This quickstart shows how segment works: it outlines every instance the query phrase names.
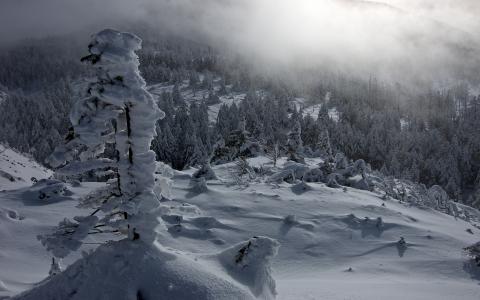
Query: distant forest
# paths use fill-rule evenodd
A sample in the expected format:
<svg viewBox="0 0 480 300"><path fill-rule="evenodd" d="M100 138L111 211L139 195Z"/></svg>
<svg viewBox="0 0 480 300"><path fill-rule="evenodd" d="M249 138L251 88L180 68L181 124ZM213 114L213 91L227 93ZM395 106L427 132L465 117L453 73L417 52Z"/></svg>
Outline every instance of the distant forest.
<svg viewBox="0 0 480 300"><path fill-rule="evenodd" d="M150 85L161 84L169 88L157 96L159 105L166 113L166 117L158 123L158 135L152 146L159 159L178 169L196 166L208 160L213 163L235 160L243 156L278 153L287 155L291 150L287 144L288 137L295 129L300 136L301 152L304 157L322 156L326 158L341 152L351 160L362 159L384 174L431 186L437 184L443 187L454 200L480 207L480 96L471 94L468 84L462 82L448 88L419 90L397 83L385 83L372 76L360 78L318 70L299 71L295 76L270 76L257 71L251 62L207 45L173 36L157 34L142 28L132 30L144 38L144 48L139 52L142 74ZM83 42L70 37L60 37L25 41L11 48L0 49L0 141L32 156L41 163L63 139L69 128L69 112L73 101L82 96L84 83L81 79L89 76L89 70L81 64L79 59L86 51ZM219 106L217 118L210 119L211 106ZM243 95L242 100L226 103L225 99L234 99L236 95Z"/></svg>

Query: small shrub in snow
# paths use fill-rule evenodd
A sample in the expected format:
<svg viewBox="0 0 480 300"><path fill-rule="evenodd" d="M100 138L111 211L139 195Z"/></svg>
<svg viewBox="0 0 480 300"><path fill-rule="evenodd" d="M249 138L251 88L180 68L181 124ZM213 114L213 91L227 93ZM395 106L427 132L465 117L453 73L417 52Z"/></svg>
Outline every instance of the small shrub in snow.
<svg viewBox="0 0 480 300"><path fill-rule="evenodd" d="M299 195L309 191L313 189L308 185L308 184L303 181L300 181L302 182L296 184L291 187L292 192Z"/></svg>
<svg viewBox="0 0 480 300"><path fill-rule="evenodd" d="M472 258L479 267L480 267L480 242L477 242L477 243L465 248L464 249L468 256Z"/></svg>
<svg viewBox="0 0 480 300"><path fill-rule="evenodd" d="M231 247L219 254L219 259L232 276L240 282L248 286L255 296L264 299L273 299L277 293L275 282L272 276L271 265L271 259L278 253L279 243L275 240L259 236Z"/></svg>
<svg viewBox="0 0 480 300"><path fill-rule="evenodd" d="M81 187L81 182L77 180L72 180L70 183L72 187Z"/></svg>
<svg viewBox="0 0 480 300"><path fill-rule="evenodd" d="M341 187L339 183L338 182L339 177L341 180L341 175L334 173L328 176L326 185L329 187L333 188L337 188Z"/></svg>
<svg viewBox="0 0 480 300"><path fill-rule="evenodd" d="M325 180L325 176L323 171L319 168L314 168L308 170L303 177L303 180L307 182L321 182Z"/></svg>
<svg viewBox="0 0 480 300"><path fill-rule="evenodd" d="M217 179L217 177L215 173L211 167L210 163L207 160L206 162L202 164L201 168L196 171L193 175L194 178L200 178L202 177L206 179L204 180L213 180Z"/></svg>
<svg viewBox="0 0 480 300"><path fill-rule="evenodd" d="M30 199L37 199L45 201L55 201L60 200L72 195L72 193L67 187L64 183L58 180L50 179L42 179L33 185L26 193L27 197Z"/></svg>
<svg viewBox="0 0 480 300"><path fill-rule="evenodd" d="M378 217L376 221L376 222L375 226L379 229L383 228L384 225L383 220L381 217Z"/></svg>
<svg viewBox="0 0 480 300"><path fill-rule="evenodd" d="M62 268L61 268L59 260L54 257L52 257L52 260L49 272L49 276L54 276L62 272Z"/></svg>
<svg viewBox="0 0 480 300"><path fill-rule="evenodd" d="M439 186L437 185L433 185L428 191L428 195L431 200L434 204L435 208L439 209L446 210L448 206L448 203L450 200L447 193Z"/></svg>
<svg viewBox="0 0 480 300"><path fill-rule="evenodd" d="M255 172L248 162L245 157L240 157L238 161L236 162L237 172L239 176L247 175L249 178L250 179L256 178L255 177Z"/></svg>
<svg viewBox="0 0 480 300"><path fill-rule="evenodd" d="M308 166L298 163L290 161L285 164L282 170L274 174L267 179L268 182L274 182L279 183L283 181L290 182L288 183L293 183L297 180L301 180L309 170Z"/></svg>
<svg viewBox="0 0 480 300"><path fill-rule="evenodd" d="M337 153L334 160L334 165L336 170L343 170L347 168L348 166L348 162L345 156L341 153Z"/></svg>
<svg viewBox="0 0 480 300"><path fill-rule="evenodd" d="M296 216L294 215L289 215L285 217L284 220L283 220L286 225L295 225L299 223Z"/></svg>
<svg viewBox="0 0 480 300"><path fill-rule="evenodd" d="M192 184L191 191L195 193L203 193L208 191L208 187L206 181L204 177L203 177L196 179L192 180Z"/></svg>

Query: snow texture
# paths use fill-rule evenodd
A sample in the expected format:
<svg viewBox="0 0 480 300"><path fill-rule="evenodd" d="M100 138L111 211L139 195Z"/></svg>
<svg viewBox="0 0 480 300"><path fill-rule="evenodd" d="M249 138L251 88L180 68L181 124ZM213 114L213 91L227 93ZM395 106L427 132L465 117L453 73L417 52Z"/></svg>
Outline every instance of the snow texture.
<svg viewBox="0 0 480 300"><path fill-rule="evenodd" d="M150 299L204 299L254 299L258 291L264 291L260 296L274 293L268 279L251 284L262 264L256 262L254 268L242 268L234 262L237 255L255 235L264 246L248 253L243 264L251 266L254 258L269 257L271 271L275 278L275 291L279 300L314 299L434 299L447 300L456 299L477 300L480 296L478 286L480 278L475 261L464 249L478 242L480 231L473 220L475 210L470 211L470 222L428 206L383 197L383 192L359 190L351 187L346 190L327 188L323 182L309 182L310 190L297 195L291 188L299 183L254 181L244 188L224 184L231 180L229 171L236 164L232 163L212 167L219 179L210 182L206 193L194 194L190 191L193 169L179 173L159 164L157 178L168 174L173 182L170 198L162 200L162 205L169 208L156 212L156 216L164 221L166 228L158 230L158 244L148 245L141 240L112 242L100 247L98 252L86 256L87 260L75 262L81 253L97 246L85 244L63 261L66 271L47 279L52 257L35 239L36 235L44 234L65 217L70 219L80 212L75 201L102 184L83 182L80 187L65 186L74 194L61 201L47 202L32 197L28 187L0 193L0 266L1 296L12 296L34 287L32 292L16 296L21 299L66 299L76 289L72 299L96 299L96 291L114 299L140 296ZM248 160L251 166L273 167L273 162L264 156ZM278 162L278 168L288 168L293 165L283 157ZM105 242L100 236L94 235L85 240L92 243ZM307 159L309 169L317 168L320 161ZM277 256L270 256L276 244L270 238L281 244ZM113 234L105 238L114 240L119 238ZM459 206L459 217L464 208Z"/></svg>

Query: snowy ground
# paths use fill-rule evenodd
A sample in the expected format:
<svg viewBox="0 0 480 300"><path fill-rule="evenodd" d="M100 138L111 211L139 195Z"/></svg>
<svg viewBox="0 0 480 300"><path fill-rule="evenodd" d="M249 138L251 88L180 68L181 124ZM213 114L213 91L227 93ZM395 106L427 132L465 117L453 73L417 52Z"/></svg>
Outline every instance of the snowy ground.
<svg viewBox="0 0 480 300"><path fill-rule="evenodd" d="M0 190L16 189L17 188L30 186L32 183L32 178L39 180L51 176L52 172L31 159L24 156L15 151L0 144Z"/></svg>
<svg viewBox="0 0 480 300"><path fill-rule="evenodd" d="M433 210L407 206L392 200L384 202L377 194L348 188L347 192L312 183L306 191L297 190L289 184L268 184L260 180L243 185L234 184L231 175L234 163L214 167L220 179L208 182L208 191L199 193L192 189L190 175L194 171L176 172L173 181L172 200L162 202L170 208L170 212L162 217L166 227L159 237L160 244L172 250L201 260L208 254L217 253L237 243L255 236L266 236L276 239L280 244L279 254L273 259L273 272L277 283L278 299L480 299L480 268L474 267L463 254L462 248L479 240L480 230L465 222ZM47 276L51 257L36 239L36 235L46 232L63 218L78 214L74 199L92 189L96 185L87 183L75 188L68 186L74 196L59 197L59 201L38 199L25 185L23 181L17 181L18 186L9 185L9 190L0 192L0 298L21 292ZM408 247L399 247L397 243L401 236L405 238ZM253 164L269 163L267 158L254 159ZM17 154L10 153L15 161L25 159ZM63 263L69 264L80 255L76 254ZM382 217L383 225L377 226L377 217ZM5 181L0 181L0 190L4 189ZM16 168L22 169L21 164L15 163ZM100 240L89 239L90 244ZM2 164L0 170L4 170L6 164ZM32 172L38 170L32 166Z"/></svg>

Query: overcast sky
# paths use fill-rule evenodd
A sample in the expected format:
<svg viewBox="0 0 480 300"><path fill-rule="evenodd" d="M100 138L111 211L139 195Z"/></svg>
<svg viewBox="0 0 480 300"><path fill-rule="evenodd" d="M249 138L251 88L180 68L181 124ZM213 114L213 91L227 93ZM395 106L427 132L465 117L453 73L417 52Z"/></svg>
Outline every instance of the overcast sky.
<svg viewBox="0 0 480 300"><path fill-rule="evenodd" d="M420 76L449 76L454 71L468 73L478 66L480 58L480 0L389 0L367 1L343 0L0 0L0 43L5 45L21 39L74 32L86 27L99 29L128 21L142 20L184 34L198 31L220 45L237 50L261 62L277 64L301 63L334 65L347 70L376 73L382 76L395 78L408 73L414 73Z"/></svg>

